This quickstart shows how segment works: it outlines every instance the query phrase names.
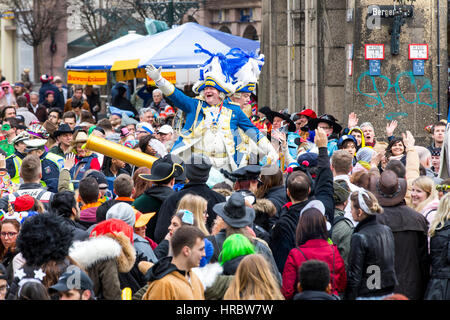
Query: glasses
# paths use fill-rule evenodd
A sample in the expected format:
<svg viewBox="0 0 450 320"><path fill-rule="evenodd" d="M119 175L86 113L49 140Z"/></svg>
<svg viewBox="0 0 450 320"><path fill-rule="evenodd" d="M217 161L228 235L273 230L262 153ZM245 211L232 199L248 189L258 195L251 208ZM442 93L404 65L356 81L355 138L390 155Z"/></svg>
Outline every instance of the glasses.
<svg viewBox="0 0 450 320"><path fill-rule="evenodd" d="M7 283L6 285L0 286L0 292L8 291L9 290L9 286Z"/></svg>
<svg viewBox="0 0 450 320"><path fill-rule="evenodd" d="M19 233L15 232L2 232L1 231L0 236L6 238L8 236L10 238L11 238L17 235Z"/></svg>

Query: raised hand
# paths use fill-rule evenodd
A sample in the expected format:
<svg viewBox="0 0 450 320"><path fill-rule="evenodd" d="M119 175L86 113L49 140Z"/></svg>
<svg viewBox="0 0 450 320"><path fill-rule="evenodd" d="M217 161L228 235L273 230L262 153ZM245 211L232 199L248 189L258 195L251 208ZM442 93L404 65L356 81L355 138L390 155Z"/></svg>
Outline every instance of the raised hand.
<svg viewBox="0 0 450 320"><path fill-rule="evenodd" d="M315 137L314 142L317 146L318 148L323 147L327 147L328 140L326 132L321 128L317 128L315 131Z"/></svg>
<svg viewBox="0 0 450 320"><path fill-rule="evenodd" d="M351 112L348 117L348 128L350 129L356 126L357 126L359 119L358 119L356 114L353 112Z"/></svg>
<svg viewBox="0 0 450 320"><path fill-rule="evenodd" d="M160 67L157 69L151 64L145 68L147 74L150 78L156 82L162 79L161 73L162 67Z"/></svg>
<svg viewBox="0 0 450 320"><path fill-rule="evenodd" d="M75 155L74 153L70 153L65 156L64 164L64 168L70 170L75 164Z"/></svg>
<svg viewBox="0 0 450 320"><path fill-rule="evenodd" d="M4 168L2 169L6 168L6 157L4 155L0 154L0 168Z"/></svg>
<svg viewBox="0 0 450 320"><path fill-rule="evenodd" d="M395 120L391 121L393 122L388 123L386 127L386 131L387 137L393 136L393 134L398 125L398 122Z"/></svg>
<svg viewBox="0 0 450 320"><path fill-rule="evenodd" d="M415 141L414 137L410 131L406 131L406 135L405 133L402 133L403 142L405 146L406 149L414 147L415 143Z"/></svg>

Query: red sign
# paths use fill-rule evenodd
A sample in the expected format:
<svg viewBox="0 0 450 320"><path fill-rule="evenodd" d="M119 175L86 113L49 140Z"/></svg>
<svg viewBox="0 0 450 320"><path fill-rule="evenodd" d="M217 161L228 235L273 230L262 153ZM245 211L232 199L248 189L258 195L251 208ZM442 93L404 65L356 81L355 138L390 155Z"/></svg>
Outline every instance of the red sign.
<svg viewBox="0 0 450 320"><path fill-rule="evenodd" d="M365 44L365 60L384 60L385 58L385 49L384 44Z"/></svg>
<svg viewBox="0 0 450 320"><path fill-rule="evenodd" d="M412 60L428 60L429 58L428 44L409 44L409 59Z"/></svg>

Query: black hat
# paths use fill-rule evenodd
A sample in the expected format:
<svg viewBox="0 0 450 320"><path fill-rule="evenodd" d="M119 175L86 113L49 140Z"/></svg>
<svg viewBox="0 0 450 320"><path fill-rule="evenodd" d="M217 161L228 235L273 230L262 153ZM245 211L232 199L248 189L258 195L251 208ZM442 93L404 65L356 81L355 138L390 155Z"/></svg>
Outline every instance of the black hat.
<svg viewBox="0 0 450 320"><path fill-rule="evenodd" d="M261 166L257 165L248 165L238 169L231 173L223 169L219 170L225 177L234 182L239 181L249 181L258 180L258 178L261 172Z"/></svg>
<svg viewBox="0 0 450 320"><path fill-rule="evenodd" d="M296 130L296 126L293 120L291 119L289 114L277 112L278 111L272 111L269 107L265 106L258 111L262 113L266 116L270 123L273 123L275 117L278 117L282 119L288 123L288 131L291 132L295 132Z"/></svg>
<svg viewBox="0 0 450 320"><path fill-rule="evenodd" d="M163 159L166 159L174 163L176 163L182 166L183 167L183 171L182 174L176 177L175 178L176 183L184 183L186 179L186 166L184 162L179 156L172 154L171 155L170 153L163 157Z"/></svg>
<svg viewBox="0 0 450 320"><path fill-rule="evenodd" d="M246 206L244 196L238 192L234 192L228 199L226 202L218 203L213 207L213 211L223 219L230 227L237 228L242 228L251 225L253 222L255 217L255 213L254 209Z"/></svg>
<svg viewBox="0 0 450 320"><path fill-rule="evenodd" d="M77 266L71 265L66 270L59 278L57 283L49 288L48 290L50 294L57 292L63 292L68 291L73 289L78 290L90 290L93 297L94 293L94 287L93 282L86 273Z"/></svg>
<svg viewBox="0 0 450 320"><path fill-rule="evenodd" d="M69 133L73 134L74 131L72 130L68 124L64 123L63 122L53 134L55 138L62 134Z"/></svg>
<svg viewBox="0 0 450 320"><path fill-rule="evenodd" d="M170 178L174 178L178 177L183 173L184 169L180 164L172 162L172 160L166 157L167 158L161 158L155 161L152 166L151 170L151 174L140 174L139 177L145 180L156 182L160 182L166 180Z"/></svg>
<svg viewBox="0 0 450 320"><path fill-rule="evenodd" d="M342 126L338 124L336 119L332 115L324 114L319 117L314 119L310 119L308 122L308 126L309 130L314 130L318 127L318 123L323 122L327 123L333 127L333 133L338 133L342 130Z"/></svg>
<svg viewBox="0 0 450 320"><path fill-rule="evenodd" d="M192 154L190 159L188 163L186 163L186 175L187 179L191 182L198 182L203 183L207 181L209 177L210 170L212 166L210 159L206 156L202 154Z"/></svg>
<svg viewBox="0 0 450 320"><path fill-rule="evenodd" d="M93 170L86 175L86 177L91 177L95 178L97 182L100 189L103 189L108 188L108 182L106 177L104 173L100 171L96 170Z"/></svg>

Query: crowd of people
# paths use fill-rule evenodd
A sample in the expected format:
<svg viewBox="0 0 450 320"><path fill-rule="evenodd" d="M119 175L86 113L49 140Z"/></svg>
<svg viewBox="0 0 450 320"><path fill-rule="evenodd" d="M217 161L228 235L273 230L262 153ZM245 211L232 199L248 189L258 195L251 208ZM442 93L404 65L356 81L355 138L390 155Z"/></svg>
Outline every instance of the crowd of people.
<svg viewBox="0 0 450 320"><path fill-rule="evenodd" d="M153 74L159 88L142 83L136 88L124 82L115 83L108 98L109 107L102 106L98 88L78 85L66 86L60 78L43 74L38 92L19 80L12 85L6 80L1 83L0 102L1 133L0 150L0 299L17 300L73 299L78 300L351 300L449 300L450 262L450 179L439 178L440 159L447 123L440 121L428 127L431 139L430 147L419 146L410 132L396 133L397 121L388 122L384 132L378 132L370 122L359 123L358 116L351 112L345 125L329 114L317 115L312 109L304 108L291 114L258 106L255 94L241 92L221 101L218 121L224 100L234 108L229 119L237 118L239 128L257 128L261 136L254 139L262 144L268 139L271 159L254 149L240 149L248 161L233 167L217 161L218 153L196 151L193 143L190 158L172 151L194 138L182 132L182 126L197 121L188 114L199 114L196 97L203 94L203 107L216 105L207 86L193 93L190 86L184 91L163 86ZM85 146L92 135L154 157L153 165L138 167L124 158L112 158ZM233 139L245 139L238 132Z"/></svg>

